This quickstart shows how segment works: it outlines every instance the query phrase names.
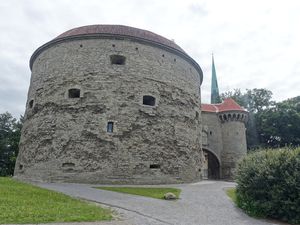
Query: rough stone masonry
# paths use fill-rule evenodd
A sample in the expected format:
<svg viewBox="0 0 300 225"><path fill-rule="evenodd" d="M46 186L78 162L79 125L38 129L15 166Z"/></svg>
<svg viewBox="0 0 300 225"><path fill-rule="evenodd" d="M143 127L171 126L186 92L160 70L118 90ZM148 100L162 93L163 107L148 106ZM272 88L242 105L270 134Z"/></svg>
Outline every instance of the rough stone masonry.
<svg viewBox="0 0 300 225"><path fill-rule="evenodd" d="M200 180L203 156L201 145L201 134L200 87L203 78L202 71L197 63L173 42L151 32L131 27L115 25L95 25L76 28L66 32L37 49L31 57L30 65L32 72L25 115L25 120L20 143L20 150L15 169L15 177L21 179L52 182L108 183L113 184L154 184L192 182Z"/></svg>
<svg viewBox="0 0 300 225"><path fill-rule="evenodd" d="M245 123L249 114L232 99L225 99L221 104L200 104L203 75L200 66L177 45L172 41L148 31L120 25L92 25L69 30L35 50L30 60L30 67L32 72L20 145L20 150L15 169L15 177L19 179L52 182L104 183L113 184L154 184L195 182L201 179L232 179L239 159L246 155Z"/></svg>

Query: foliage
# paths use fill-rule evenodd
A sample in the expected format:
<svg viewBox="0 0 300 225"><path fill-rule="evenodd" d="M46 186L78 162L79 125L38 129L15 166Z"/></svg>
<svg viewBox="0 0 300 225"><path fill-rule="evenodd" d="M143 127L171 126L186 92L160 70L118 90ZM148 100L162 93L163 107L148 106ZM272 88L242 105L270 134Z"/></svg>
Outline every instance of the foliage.
<svg viewBox="0 0 300 225"><path fill-rule="evenodd" d="M16 159L18 152L18 146L23 122L23 118L21 118L18 122L15 118L14 119L10 113L6 112L7 113L0 114L0 176L6 176L13 175L14 168Z"/></svg>
<svg viewBox="0 0 300 225"><path fill-rule="evenodd" d="M300 223L300 148L293 149L283 148L285 149L269 150L264 150L252 153L241 161L238 167L236 177L237 187L236 191L237 199L237 205L251 215L256 216L268 217L288 221L292 223Z"/></svg>
<svg viewBox="0 0 300 225"><path fill-rule="evenodd" d="M282 147L287 145L290 146L300 146L300 96L294 98L286 100L276 104L275 107L262 111L257 117L257 122L259 130L260 136L260 142L265 144L271 147Z"/></svg>
<svg viewBox="0 0 300 225"><path fill-rule="evenodd" d="M138 187L97 187L95 188L99 189L118 192L130 194L143 196L160 199L164 199L164 194L171 192L175 194L178 199L181 191L182 190L175 188L156 188Z"/></svg>
<svg viewBox="0 0 300 225"><path fill-rule="evenodd" d="M236 203L236 189L234 188L228 188L226 191L227 196L230 197L231 200L235 203Z"/></svg>
<svg viewBox="0 0 300 225"><path fill-rule="evenodd" d="M74 199L63 194L36 187L34 186L16 181L10 178L2 178L0 180L0 224L17 224L15 223L29 224L45 223L54 222L72 222L87 221L110 220L112 217L110 211L91 204L86 203L76 199Z"/></svg>

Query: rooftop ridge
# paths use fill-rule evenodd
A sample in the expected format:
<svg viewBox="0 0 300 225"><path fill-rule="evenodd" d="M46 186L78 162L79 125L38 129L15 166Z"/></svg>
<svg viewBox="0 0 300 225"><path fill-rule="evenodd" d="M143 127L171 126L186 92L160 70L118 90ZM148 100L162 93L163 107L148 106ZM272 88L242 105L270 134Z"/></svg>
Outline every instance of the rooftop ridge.
<svg viewBox="0 0 300 225"><path fill-rule="evenodd" d="M185 53L185 51L173 41L166 38L153 32L146 30L132 27L123 25L98 24L94 24L96 25L91 25L83 26L71 29L61 34L52 40L56 40L62 38L81 35L102 34L109 34L122 35L136 37L145 39L163 44L176 49L184 53Z"/></svg>
<svg viewBox="0 0 300 225"><path fill-rule="evenodd" d="M246 110L237 103L231 98L226 98L222 103L212 104L207 104L205 103L201 104L201 107L202 111L207 112L213 112L215 113L229 111L242 111L246 112Z"/></svg>

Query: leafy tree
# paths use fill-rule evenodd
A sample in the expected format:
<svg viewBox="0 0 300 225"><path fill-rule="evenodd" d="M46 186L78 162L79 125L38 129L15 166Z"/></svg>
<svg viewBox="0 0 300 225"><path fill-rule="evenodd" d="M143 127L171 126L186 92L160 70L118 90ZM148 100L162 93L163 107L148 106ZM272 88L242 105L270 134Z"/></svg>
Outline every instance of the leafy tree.
<svg viewBox="0 0 300 225"><path fill-rule="evenodd" d="M23 120L22 116L18 122L15 118L14 119L10 113L6 112L7 113L0 114L0 176L6 176L13 175L13 174L15 163L19 148L18 147Z"/></svg>
<svg viewBox="0 0 300 225"><path fill-rule="evenodd" d="M260 137L260 142L264 144L272 147L293 146L299 146L300 144L300 96L299 96L277 103L276 103L275 107L263 110L257 117L257 121L259 129Z"/></svg>

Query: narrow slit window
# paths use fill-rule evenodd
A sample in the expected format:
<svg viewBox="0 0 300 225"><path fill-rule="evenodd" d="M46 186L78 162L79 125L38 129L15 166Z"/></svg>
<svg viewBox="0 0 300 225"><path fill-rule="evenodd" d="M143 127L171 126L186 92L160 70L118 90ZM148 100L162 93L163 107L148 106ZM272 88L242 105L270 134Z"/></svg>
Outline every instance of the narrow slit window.
<svg viewBox="0 0 300 225"><path fill-rule="evenodd" d="M158 164L150 164L150 169L160 169L160 165Z"/></svg>
<svg viewBox="0 0 300 225"><path fill-rule="evenodd" d="M80 98L80 89L74 89L76 88L73 89L69 89L68 92L68 97L71 98Z"/></svg>
<svg viewBox="0 0 300 225"><path fill-rule="evenodd" d="M107 132L109 133L113 133L113 129L114 123L112 122L108 122L107 125Z"/></svg>
<svg viewBox="0 0 300 225"><path fill-rule="evenodd" d="M112 55L110 56L111 64L120 65L125 65L126 57L125 57L121 55Z"/></svg>
<svg viewBox="0 0 300 225"><path fill-rule="evenodd" d="M34 100L30 100L29 104L29 108L32 108L33 106Z"/></svg>
<svg viewBox="0 0 300 225"><path fill-rule="evenodd" d="M73 167L76 165L74 163L66 162L67 163L63 163L62 166L63 167Z"/></svg>
<svg viewBox="0 0 300 225"><path fill-rule="evenodd" d="M143 105L155 106L156 99L154 98L156 97L146 95L144 96L143 97Z"/></svg>

